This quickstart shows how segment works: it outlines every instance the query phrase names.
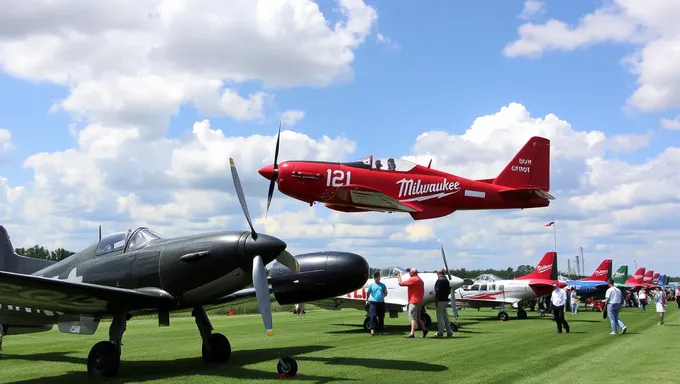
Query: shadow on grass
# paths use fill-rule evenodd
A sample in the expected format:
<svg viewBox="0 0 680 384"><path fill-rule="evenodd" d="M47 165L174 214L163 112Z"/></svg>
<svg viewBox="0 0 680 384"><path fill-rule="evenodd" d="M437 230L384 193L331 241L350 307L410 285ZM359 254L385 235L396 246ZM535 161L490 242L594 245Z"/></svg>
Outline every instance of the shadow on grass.
<svg viewBox="0 0 680 384"><path fill-rule="evenodd" d="M359 358L341 357L327 358L303 356L297 360L304 361L312 361L330 365L359 366L372 369L378 369L401 370L425 372L432 372L449 370L449 368L443 365L426 363L410 360L388 360L368 358Z"/></svg>
<svg viewBox="0 0 680 384"><path fill-rule="evenodd" d="M609 323L608 320L602 319L604 320L600 320L582 319L568 319L566 320L570 323L574 322L575 323L580 323L584 322L591 323L598 323L606 321L608 323Z"/></svg>
<svg viewBox="0 0 680 384"><path fill-rule="evenodd" d="M153 361L128 361L123 357L117 377L106 381L116 383L137 382L192 375L201 375L231 378L266 380L277 378L276 362L272 362L271 370L265 371L246 368L244 366L277 359L280 356L291 356L300 361L299 355L325 350L334 347L326 346L299 346L286 348L270 349L261 349L234 351L229 362L225 364L211 365L205 364L201 357ZM45 377L13 382L17 384L26 384L33 383L37 384L66 383L72 384L93 382L87 375L86 357L69 355L73 352L55 352L51 353L24 355L16 355L6 354L1 359L10 359L34 361L49 361L82 365L82 371L71 371L57 376ZM354 381L349 379L309 375L304 374L303 368L296 378L303 380L310 380L320 383L325 383L335 381ZM343 358L320 358L320 361L338 360Z"/></svg>
<svg viewBox="0 0 680 384"><path fill-rule="evenodd" d="M327 334L369 334L369 331L364 330L363 325L357 324L331 324L334 326L340 326L349 327L349 329L330 331L324 332ZM406 324L407 325L385 325L383 330L377 332L387 335L393 335L410 333L410 325ZM468 333L482 333L464 328L458 328L460 329L453 334ZM429 329L429 334L432 335L437 332L437 323L432 323ZM421 334L422 331L418 330L415 334Z"/></svg>

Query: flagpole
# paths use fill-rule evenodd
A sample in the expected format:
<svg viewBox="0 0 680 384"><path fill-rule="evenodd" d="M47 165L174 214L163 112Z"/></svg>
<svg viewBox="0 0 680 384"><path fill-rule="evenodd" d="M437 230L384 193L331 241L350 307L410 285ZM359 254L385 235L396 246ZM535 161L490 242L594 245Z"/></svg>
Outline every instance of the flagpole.
<svg viewBox="0 0 680 384"><path fill-rule="evenodd" d="M557 252L557 247L556 230L556 223L554 217L553 219L554 237L554 250L556 254Z"/></svg>

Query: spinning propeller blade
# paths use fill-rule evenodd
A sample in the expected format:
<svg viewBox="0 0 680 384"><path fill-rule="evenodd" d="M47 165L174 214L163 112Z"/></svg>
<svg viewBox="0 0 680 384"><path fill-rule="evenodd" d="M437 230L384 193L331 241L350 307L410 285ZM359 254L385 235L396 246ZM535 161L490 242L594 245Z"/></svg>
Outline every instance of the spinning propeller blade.
<svg viewBox="0 0 680 384"><path fill-rule="evenodd" d="M289 268L297 272L300 272L300 269L299 264L292 254L284 250L277 258L277 261Z"/></svg>
<svg viewBox="0 0 680 384"><path fill-rule="evenodd" d="M238 173L233 158L229 158L232 176L235 187L239 201L243 211L251 230L251 235L254 240L258 239L257 238L257 234L253 226L246 203L244 194Z"/></svg>
<svg viewBox="0 0 680 384"><path fill-rule="evenodd" d="M278 178L278 159L280 139L281 125L280 121L278 131L273 167L273 173L270 182L268 193L268 197L266 209L265 218L267 216L270 205L273 195L275 184Z"/></svg>
<svg viewBox="0 0 680 384"><path fill-rule="evenodd" d="M266 271L262 259L258 254L253 259L252 274L253 284L256 291L256 296L259 310L261 314L267 335L272 336L273 334L273 330L270 295Z"/></svg>
<svg viewBox="0 0 680 384"><path fill-rule="evenodd" d="M273 326L269 288L265 266L262 256L270 255L274 249L278 254L276 259L282 264L296 271L300 270L298 262L289 252L285 250L286 245L282 241L267 235L258 236L254 229L236 167L233 159L229 158L230 166L233 180L238 197L245 216L251 229L251 237L254 244L246 243L246 252L253 255L252 264L252 279L256 294L259 310L261 314L267 335L273 335Z"/></svg>
<svg viewBox="0 0 680 384"><path fill-rule="evenodd" d="M452 308L453 313L456 320L458 319L458 313L455 298L455 289L451 288L451 293L450 304ZM440 247L443 259L443 260L449 280L453 279L452 278L451 274L450 274L446 258L445 253L443 246L444 245L440 243Z"/></svg>

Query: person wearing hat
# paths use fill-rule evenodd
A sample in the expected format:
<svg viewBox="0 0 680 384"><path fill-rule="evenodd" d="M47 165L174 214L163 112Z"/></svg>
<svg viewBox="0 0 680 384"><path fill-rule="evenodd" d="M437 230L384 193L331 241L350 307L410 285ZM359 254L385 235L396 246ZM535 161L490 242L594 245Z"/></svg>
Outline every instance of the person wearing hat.
<svg viewBox="0 0 680 384"><path fill-rule="evenodd" d="M557 333L562 333L563 326L567 333L571 332L570 331L570 327L564 316L567 309L567 296L565 291L558 286L558 284L553 284L554 289L551 295L551 300L552 308L554 319L557 324Z"/></svg>

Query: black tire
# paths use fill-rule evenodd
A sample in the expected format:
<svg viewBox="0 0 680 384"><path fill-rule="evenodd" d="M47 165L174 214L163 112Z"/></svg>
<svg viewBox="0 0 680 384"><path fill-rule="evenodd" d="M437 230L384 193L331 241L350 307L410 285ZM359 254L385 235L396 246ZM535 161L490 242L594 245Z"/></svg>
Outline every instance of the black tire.
<svg viewBox="0 0 680 384"><path fill-rule="evenodd" d="M459 331L459 326L457 324L453 323L451 323L451 327L452 331L457 332Z"/></svg>
<svg viewBox="0 0 680 384"><path fill-rule="evenodd" d="M503 321L505 321L504 322L509 320L509 317L507 313L503 311L500 311L498 315L498 320Z"/></svg>
<svg viewBox="0 0 680 384"><path fill-rule="evenodd" d="M298 370L298 365L295 359L291 357L284 357L278 360L277 367L277 372L282 375L289 376L293 376L297 374Z"/></svg>
<svg viewBox="0 0 680 384"><path fill-rule="evenodd" d="M370 331L369 327L370 323L370 318L368 317L366 317L363 323L363 327L365 331Z"/></svg>
<svg viewBox="0 0 680 384"><path fill-rule="evenodd" d="M421 318L423 321L426 328L427 328L431 325L432 321L432 320L429 314L425 313L421 313Z"/></svg>
<svg viewBox="0 0 680 384"><path fill-rule="evenodd" d="M202 351L202 357L206 363L225 363L229 361L231 353L231 346L229 340L223 335L219 333L215 333L210 336L209 341L209 348L203 342Z"/></svg>
<svg viewBox="0 0 680 384"><path fill-rule="evenodd" d="M88 356L87 363L88 375L91 377L96 377L100 378L105 377L114 377L117 375L120 365L120 356L117 346L108 341L101 341L93 346Z"/></svg>
<svg viewBox="0 0 680 384"><path fill-rule="evenodd" d="M517 318L520 319L526 319L528 316L526 311L525 311L522 310L517 312Z"/></svg>

